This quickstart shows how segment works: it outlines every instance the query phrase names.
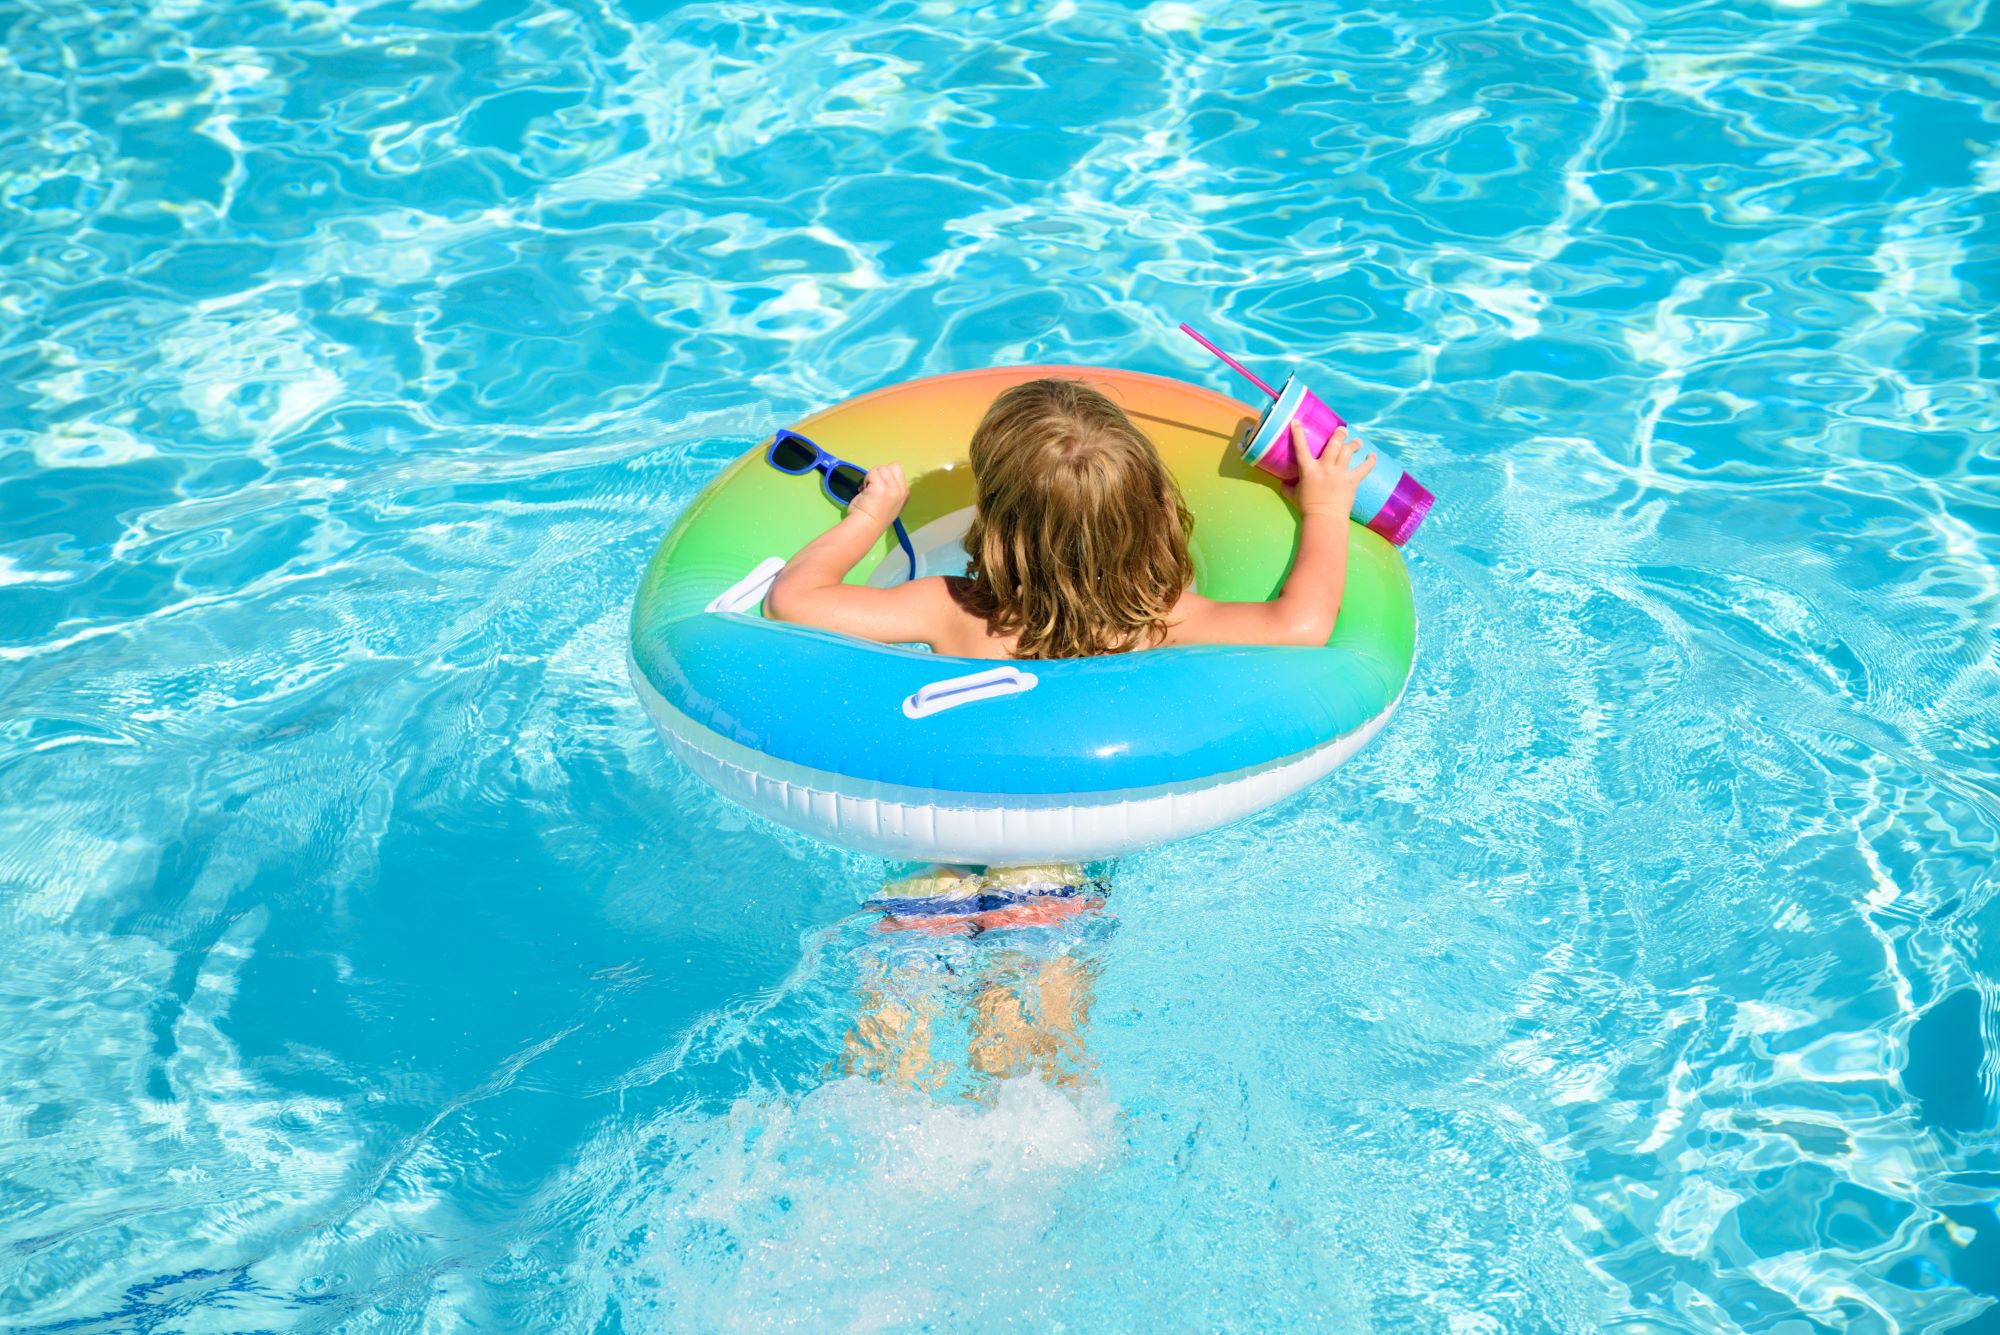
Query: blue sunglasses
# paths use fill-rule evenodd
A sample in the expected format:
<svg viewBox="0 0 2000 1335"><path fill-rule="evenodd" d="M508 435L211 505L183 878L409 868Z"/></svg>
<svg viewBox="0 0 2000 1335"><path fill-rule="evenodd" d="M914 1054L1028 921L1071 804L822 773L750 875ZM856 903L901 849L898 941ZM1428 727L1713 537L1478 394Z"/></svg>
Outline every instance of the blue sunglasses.
<svg viewBox="0 0 2000 1335"><path fill-rule="evenodd" d="M779 429L767 452L767 461L774 469L794 476L818 471L824 492L837 504L846 509L860 492L865 482L867 470L828 453L807 437L788 429ZM917 562L911 542L901 520L897 518L892 524L896 539L908 559L911 579L917 578Z"/></svg>

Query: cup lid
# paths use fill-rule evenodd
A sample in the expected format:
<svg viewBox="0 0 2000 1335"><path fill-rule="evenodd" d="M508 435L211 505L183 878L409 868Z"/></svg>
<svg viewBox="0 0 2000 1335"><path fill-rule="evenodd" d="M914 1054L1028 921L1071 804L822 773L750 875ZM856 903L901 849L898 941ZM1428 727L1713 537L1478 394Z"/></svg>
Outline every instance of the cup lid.
<svg viewBox="0 0 2000 1335"><path fill-rule="evenodd" d="M1244 443L1243 456L1246 462L1254 465L1270 451L1296 414L1306 392L1306 387L1295 373L1287 378L1277 399L1269 405L1254 434Z"/></svg>

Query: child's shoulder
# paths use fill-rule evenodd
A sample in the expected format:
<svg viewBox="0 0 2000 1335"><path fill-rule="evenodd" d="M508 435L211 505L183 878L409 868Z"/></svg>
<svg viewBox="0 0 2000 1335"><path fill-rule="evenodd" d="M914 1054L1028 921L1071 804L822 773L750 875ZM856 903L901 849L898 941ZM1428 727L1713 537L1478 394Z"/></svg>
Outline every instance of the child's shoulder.
<svg viewBox="0 0 2000 1335"><path fill-rule="evenodd" d="M957 577L945 576L924 576L891 586L891 591L914 602L943 607L956 607L958 603L952 586Z"/></svg>
<svg viewBox="0 0 2000 1335"><path fill-rule="evenodd" d="M901 605L909 614L923 617L930 624L945 626L964 614L960 592L953 587L957 577L941 576L926 576L889 586L883 592Z"/></svg>
<svg viewBox="0 0 2000 1335"><path fill-rule="evenodd" d="M906 587L912 590L910 597L922 607L923 615L936 630L929 642L937 653L960 657L1008 657L1011 650L1012 637L997 637L990 632L984 614L975 610L970 596L974 581L963 576L931 576L912 581Z"/></svg>

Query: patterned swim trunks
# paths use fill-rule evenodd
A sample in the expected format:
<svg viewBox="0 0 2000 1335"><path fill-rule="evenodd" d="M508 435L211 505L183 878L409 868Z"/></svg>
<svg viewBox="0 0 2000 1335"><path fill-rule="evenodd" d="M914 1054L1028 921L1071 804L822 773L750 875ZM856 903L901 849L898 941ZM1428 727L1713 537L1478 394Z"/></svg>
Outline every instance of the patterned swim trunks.
<svg viewBox="0 0 2000 1335"><path fill-rule="evenodd" d="M1103 908L1106 888L1074 865L1054 864L1015 868L938 867L887 886L882 895L865 905L883 915L876 927L883 932L914 932L936 936L979 937L989 932L1054 927Z"/></svg>

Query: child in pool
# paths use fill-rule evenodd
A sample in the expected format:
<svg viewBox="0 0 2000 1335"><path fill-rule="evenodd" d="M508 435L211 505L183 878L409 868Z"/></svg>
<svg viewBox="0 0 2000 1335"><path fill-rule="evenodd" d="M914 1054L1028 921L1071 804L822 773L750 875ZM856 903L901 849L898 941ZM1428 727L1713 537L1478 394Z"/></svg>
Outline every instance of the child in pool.
<svg viewBox="0 0 2000 1335"><path fill-rule="evenodd" d="M1112 400L1079 381L1049 378L1020 383L997 396L973 435L969 451L976 489L976 514L964 543L970 558L967 577L929 577L888 588L844 584L845 577L892 525L909 492L899 463L873 469L843 518L797 553L774 580L763 606L768 617L890 643L923 643L942 655L991 659L1080 657L1186 643L1320 645L1331 635L1344 590L1349 519L1356 488L1375 464L1342 429L1315 460L1294 423L1293 444L1302 469L1295 496L1303 517L1297 554L1279 595L1266 602L1223 602L1194 593L1187 539L1190 519L1175 482L1151 443Z"/></svg>

